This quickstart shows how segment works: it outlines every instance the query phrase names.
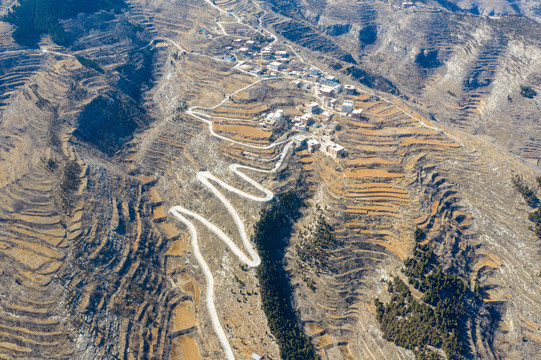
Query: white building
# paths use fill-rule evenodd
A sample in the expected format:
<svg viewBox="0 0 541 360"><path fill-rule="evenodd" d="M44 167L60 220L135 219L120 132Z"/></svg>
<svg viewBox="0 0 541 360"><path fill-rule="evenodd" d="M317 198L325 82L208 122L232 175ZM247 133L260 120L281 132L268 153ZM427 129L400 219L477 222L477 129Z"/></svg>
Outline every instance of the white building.
<svg viewBox="0 0 541 360"><path fill-rule="evenodd" d="M260 360L263 358L255 353L253 353L251 357L252 359L256 360Z"/></svg>
<svg viewBox="0 0 541 360"><path fill-rule="evenodd" d="M313 121L313 116L312 118L311 114L308 113L303 115L300 118L300 123L304 125L309 126Z"/></svg>
<svg viewBox="0 0 541 360"><path fill-rule="evenodd" d="M320 108L318 103L314 102L307 105L307 109L310 113L315 114L319 113L321 109Z"/></svg>
<svg viewBox="0 0 541 360"><path fill-rule="evenodd" d="M349 113L353 111L354 109L354 102L350 100L345 100L342 105L341 110L343 112Z"/></svg>
<svg viewBox="0 0 541 360"><path fill-rule="evenodd" d="M275 54L275 56L279 57L284 58L288 57L289 55L287 51L276 51Z"/></svg>
<svg viewBox="0 0 541 360"><path fill-rule="evenodd" d="M284 118L284 114L283 116L284 111L282 109L278 109L273 115L274 119L278 122L281 122Z"/></svg>
<svg viewBox="0 0 541 360"><path fill-rule="evenodd" d="M351 116L352 118L361 119L363 110L361 109L356 109L351 112Z"/></svg>
<svg viewBox="0 0 541 360"><path fill-rule="evenodd" d="M284 110L280 109L270 113L267 116L266 123L269 125L275 125L276 123L280 123L282 122L284 118L283 111Z"/></svg>
<svg viewBox="0 0 541 360"><path fill-rule="evenodd" d="M284 64L275 61L271 63L268 66L270 69L278 71L282 70L284 68Z"/></svg>
<svg viewBox="0 0 541 360"><path fill-rule="evenodd" d="M344 147L340 145L336 144L331 144L333 145L328 145L326 151L328 155L335 159L340 156L341 157L345 156L346 152Z"/></svg>
<svg viewBox="0 0 541 360"><path fill-rule="evenodd" d="M311 152L314 152L320 148L320 142L315 139L311 139L307 141L308 150Z"/></svg>
<svg viewBox="0 0 541 360"><path fill-rule="evenodd" d="M333 116L333 114L327 111L325 111L320 115L322 116L322 120L325 122L327 122L331 120Z"/></svg>
<svg viewBox="0 0 541 360"><path fill-rule="evenodd" d="M233 45L238 46L242 46L244 44L244 40L242 39L236 39L233 41Z"/></svg>
<svg viewBox="0 0 541 360"><path fill-rule="evenodd" d="M325 79L329 81L334 82L336 79L336 77L332 75L327 75Z"/></svg>
<svg viewBox="0 0 541 360"><path fill-rule="evenodd" d="M321 96L325 96L330 97L334 96L335 92L335 91L332 87L328 86L324 86L319 89L319 93Z"/></svg>
<svg viewBox="0 0 541 360"><path fill-rule="evenodd" d="M272 55L272 51L266 50L265 50L261 52L261 56L262 60L270 60Z"/></svg>
<svg viewBox="0 0 541 360"><path fill-rule="evenodd" d="M356 90L355 86L351 85L346 85L345 88L345 93L348 95L354 95L356 91Z"/></svg>

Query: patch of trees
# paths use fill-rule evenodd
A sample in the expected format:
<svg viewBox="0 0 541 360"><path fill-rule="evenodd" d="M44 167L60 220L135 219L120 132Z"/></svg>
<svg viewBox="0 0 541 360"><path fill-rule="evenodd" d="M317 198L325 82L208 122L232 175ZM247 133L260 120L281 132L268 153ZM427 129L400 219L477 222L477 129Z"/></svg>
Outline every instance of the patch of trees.
<svg viewBox="0 0 541 360"><path fill-rule="evenodd" d="M331 231L332 231L331 227L329 226L321 209L317 204L316 209L310 224L299 231L299 242L295 248L298 257L301 262L313 267L319 272L328 268L328 262L330 251L336 247L338 243Z"/></svg>
<svg viewBox="0 0 541 360"><path fill-rule="evenodd" d="M454 275L447 274L438 263L434 254L427 245L422 245L418 242L425 236L420 229L416 229L415 236L415 245L413 256L405 261L403 272L407 276L409 284L424 294L420 300L416 299L412 294L408 285L397 276L388 285L388 290L391 296L390 302L384 304L377 298L375 299L376 317L384 334L384 338L400 346L413 351L417 360L441 359L434 348L443 350L448 359L465 360L464 354L468 353L466 327L468 316L466 304L471 295L468 290L467 285L461 279Z"/></svg>
<svg viewBox="0 0 541 360"><path fill-rule="evenodd" d="M351 24L335 24L331 26L328 26L325 30L326 34L330 36L339 36L345 34L349 32L351 28Z"/></svg>
<svg viewBox="0 0 541 360"><path fill-rule="evenodd" d="M424 68L435 68L440 67L441 63L438 59L438 50L432 50L424 49L419 52L416 57L415 62L415 63Z"/></svg>
<svg viewBox="0 0 541 360"><path fill-rule="evenodd" d="M538 207L536 210L529 214L529 220L534 223L533 229L536 235L540 240L541 238L541 207Z"/></svg>
<svg viewBox="0 0 541 360"><path fill-rule="evenodd" d="M445 8L451 11L456 12L461 12L462 10L460 7L453 2L448 0L436 0L437 2Z"/></svg>
<svg viewBox="0 0 541 360"><path fill-rule="evenodd" d="M533 99L537 94L537 93L534 89L529 86L521 86L521 95L526 98Z"/></svg>
<svg viewBox="0 0 541 360"><path fill-rule="evenodd" d="M76 199L74 195L78 191L82 181L80 176L82 171L82 168L76 160L68 160L65 165L62 176L60 186L61 190L61 196L60 196L63 209L69 213L74 206ZM51 158L48 163L49 168L53 171L59 166Z"/></svg>
<svg viewBox="0 0 541 360"><path fill-rule="evenodd" d="M66 32L60 21L61 20L75 17L78 13L92 13L101 10L113 10L118 11L125 6L124 0L22 0L15 6L4 16L3 21L9 22L16 27L13 36L14 40L20 44L26 46L35 47L39 41L42 34L49 34L54 42L60 45L67 45L73 40L73 36Z"/></svg>
<svg viewBox="0 0 541 360"><path fill-rule="evenodd" d="M391 81L384 77L376 74L370 73L364 70L357 66L351 66L346 68L344 72L347 75L351 75L354 79L358 81L365 86L395 95L399 95L400 91Z"/></svg>
<svg viewBox="0 0 541 360"><path fill-rule="evenodd" d="M131 138L135 130L149 121L138 107L134 100L128 97L115 92L111 92L99 96L93 99L80 114L78 120L78 126L74 133L75 136L84 141L91 144L104 153L111 156L128 140Z"/></svg>
<svg viewBox="0 0 541 360"><path fill-rule="evenodd" d="M95 61L84 57L79 55L75 55L76 60L82 65L87 68L92 69L100 73L104 72L100 65Z"/></svg>
<svg viewBox="0 0 541 360"><path fill-rule="evenodd" d="M367 45L373 44L376 42L378 33L376 25L368 25L359 31L358 38L361 44L361 48Z"/></svg>
<svg viewBox="0 0 541 360"><path fill-rule="evenodd" d="M541 207L538 198L532 189L523 183L522 179L518 176L514 176L512 180L515 188L521 194L528 204L530 206L537 209L530 213L528 218L533 224L532 230L533 230L538 238L541 239ZM539 188L541 188L541 176L535 178Z"/></svg>
<svg viewBox="0 0 541 360"><path fill-rule="evenodd" d="M539 204L539 200L538 198L531 188L526 185L518 175L515 175L512 180L513 185L516 190L520 193L529 206L533 208L535 207Z"/></svg>
<svg viewBox="0 0 541 360"><path fill-rule="evenodd" d="M280 351L280 357L285 360L314 360L319 359L309 339L303 332L298 323L292 303L292 289L286 272L283 265L284 251L292 231L292 222L300 216L299 210L302 205L301 200L295 192L287 192L278 197L278 199L267 208L262 210L259 220L256 225L253 239L261 259L261 263L256 272L261 288L262 307L266 315L269 327L278 343Z"/></svg>
<svg viewBox="0 0 541 360"><path fill-rule="evenodd" d="M129 59L125 64L116 69L120 76L118 85L122 91L137 101L141 100L141 97L144 89L152 86L153 79L152 72L152 67L154 56L154 51L146 49L131 50L128 55Z"/></svg>
<svg viewBox="0 0 541 360"><path fill-rule="evenodd" d="M488 86L492 83L491 76L490 72L483 70L474 70L464 79L463 83L464 87L470 90L478 89L479 88Z"/></svg>

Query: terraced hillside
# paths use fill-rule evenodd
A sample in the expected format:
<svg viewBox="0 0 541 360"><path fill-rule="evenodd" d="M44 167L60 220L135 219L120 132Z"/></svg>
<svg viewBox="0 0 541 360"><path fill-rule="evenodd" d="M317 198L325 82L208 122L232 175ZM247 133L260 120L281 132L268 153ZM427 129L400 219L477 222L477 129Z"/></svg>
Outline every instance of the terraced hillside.
<svg viewBox="0 0 541 360"><path fill-rule="evenodd" d="M157 77L161 68L153 64L153 50L139 51L148 46L148 37L130 38L135 29L124 16L102 13L78 19L89 28L69 50L42 41L48 51L30 50L13 45L9 30L2 33L4 45L10 50L3 52L3 101L2 115L1 196L3 287L0 321L2 325L1 357L8 359L71 358L140 358L177 351L170 335L185 329L179 322L183 306L193 298L178 287L172 287L166 278L165 256L169 243L180 234L153 220L154 209L149 180L133 176L122 164L104 155L101 148L72 135L85 119L81 114L92 109L93 100L100 96L112 96L139 113L140 92L153 72ZM85 67L75 57L94 60L99 67ZM143 60L145 52L149 55L151 64ZM97 23L101 23L100 32L92 27Z"/></svg>
<svg viewBox="0 0 541 360"><path fill-rule="evenodd" d="M275 261L284 266L289 283L284 285L297 324L322 359L414 359L414 353L385 340L376 319L375 297L388 302L387 281L402 274L403 261L412 256L415 228L427 234L422 243L430 248L446 272L459 276L477 300L469 302L464 343L475 359L535 358L541 347L541 304L539 284L539 243L528 219L529 209L510 181L517 174L535 191L537 170L519 158L539 159L537 99L520 96L521 84L538 89L538 25L522 17L491 18L444 10L439 2L404 10L399 1L265 1L233 0L161 1L129 0L125 11L83 14L63 24L77 36L73 43L63 48L42 37L37 51L14 44L9 25L0 22L0 253L1 261L0 359L245 359L255 353L270 359L285 357L278 334L272 332L262 301L267 290L257 277L257 258L244 260L238 251L252 236L272 197L294 190L305 202L285 250ZM299 255L315 214L322 214L335 242L324 250L324 266ZM338 106L322 95L322 83L333 84L333 76L358 90L333 94ZM288 52L281 69L266 68L271 63L256 52L265 47ZM238 39L258 42L247 54L234 47ZM363 113L342 111L341 104L348 99ZM180 207L190 219L183 223L171 210ZM307 114L312 117L305 128L292 124ZM320 149L307 147L305 140L319 140ZM324 113L308 114L314 101ZM280 121L271 121L276 110L283 110ZM311 75L312 66L321 67L322 75ZM0 12L14 4L3 0ZM411 287L414 298L423 296Z"/></svg>

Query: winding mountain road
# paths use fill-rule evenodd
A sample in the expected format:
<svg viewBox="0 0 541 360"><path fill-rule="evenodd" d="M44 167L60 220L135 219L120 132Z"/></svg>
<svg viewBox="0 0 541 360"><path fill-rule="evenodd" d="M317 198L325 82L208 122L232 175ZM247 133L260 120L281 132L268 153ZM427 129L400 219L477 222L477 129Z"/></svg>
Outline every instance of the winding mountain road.
<svg viewBox="0 0 541 360"><path fill-rule="evenodd" d="M284 148L279 159L270 171L232 163L229 167L230 171L243 179L265 195L259 196L250 194L231 186L207 171L197 172L197 179L213 193L222 203L233 219L237 227L247 254L237 246L231 238L215 225L202 216L179 205L172 207L169 211L175 218L185 224L189 231L191 239L191 247L195 258L203 271L206 281L206 302L214 329L217 334L228 360L234 360L235 358L227 336L220 322L214 299L214 277L200 249L198 231L190 218L197 220L226 244L235 256L249 267L256 267L260 265L261 259L255 250L246 233L245 225L235 209L227 198L213 183L218 185L227 190L249 200L260 202L267 202L273 199L274 194L244 173L240 169L255 171L263 173L274 173L281 166L292 144L290 141Z"/></svg>

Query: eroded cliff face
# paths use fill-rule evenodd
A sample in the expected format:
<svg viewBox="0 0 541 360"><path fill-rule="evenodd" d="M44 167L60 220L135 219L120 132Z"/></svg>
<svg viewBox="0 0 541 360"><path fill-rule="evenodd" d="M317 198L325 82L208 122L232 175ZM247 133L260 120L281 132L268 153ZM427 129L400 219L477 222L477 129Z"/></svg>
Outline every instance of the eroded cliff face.
<svg viewBox="0 0 541 360"><path fill-rule="evenodd" d="M440 1L403 9L402 2L372 1L216 1L217 8L205 1L129 1L126 11L82 15L65 23L80 36L69 48L56 46L45 36L36 51L13 43L9 25L1 22L0 133L0 252L1 260L0 353L8 358L111 359L219 359L226 358L207 309L205 276L197 261L188 229L167 213L172 206L181 205L211 221L240 244L239 230L216 196L196 178L199 171L207 171L247 194L258 191L228 168L233 162L267 171L246 171L253 179L277 194L296 188L307 203L283 260L293 288L293 304L300 326L323 359L413 358L413 353L384 340L375 316L374 297L387 301L386 281L397 275L412 251L414 227L420 227L445 270L461 277L473 293L479 283L479 301L471 306L466 343L474 356L485 359L535 357L540 348L539 243L527 218L530 210L510 183L517 173L535 190L536 162L540 157L539 99L521 96L521 85L539 90L541 59L539 24L520 16L487 17L444 10ZM301 105L324 101L313 89L297 85L289 74L276 74L262 80L251 72L261 59L240 56L232 62L222 57L233 53L233 39L252 37L263 47L290 51L293 65L316 65L361 91L337 96L363 109L363 118L354 119L335 109L338 126L330 138L347 149L347 157L334 159L319 151L287 151L280 169L273 169L286 144L270 145L289 136L290 125L279 128L261 127L262 115L282 108L289 119L302 115ZM220 320L237 358L249 358L253 352L278 360L280 351L267 323L255 270L244 266L225 244L197 222L203 252L214 275L215 301ZM317 207L325 216L339 245L328 252L328 267L321 271L300 261L296 248L301 242L300 229L309 224ZM263 205L229 191L225 193L250 235ZM507 2L463 2L456 3L467 10L477 5L479 12L497 15L517 10ZM276 42L264 27L279 35ZM2 10L13 4L4 0Z"/></svg>

